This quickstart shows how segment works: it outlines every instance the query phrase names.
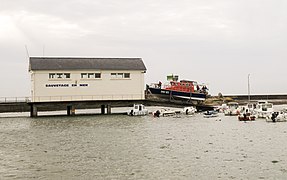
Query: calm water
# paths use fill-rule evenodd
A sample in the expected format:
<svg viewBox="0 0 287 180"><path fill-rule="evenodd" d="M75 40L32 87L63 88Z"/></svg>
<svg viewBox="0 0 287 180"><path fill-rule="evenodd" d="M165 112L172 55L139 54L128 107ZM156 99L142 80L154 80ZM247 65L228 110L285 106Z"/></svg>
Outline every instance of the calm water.
<svg viewBox="0 0 287 180"><path fill-rule="evenodd" d="M198 114L192 117L183 116L179 118L167 117L155 118L151 116L139 117L131 117L123 115L59 117L48 117L32 118L26 117L0 118L0 179L247 179L287 179L287 123L266 123L263 119L246 123L237 121L237 117L223 117L206 119Z"/></svg>

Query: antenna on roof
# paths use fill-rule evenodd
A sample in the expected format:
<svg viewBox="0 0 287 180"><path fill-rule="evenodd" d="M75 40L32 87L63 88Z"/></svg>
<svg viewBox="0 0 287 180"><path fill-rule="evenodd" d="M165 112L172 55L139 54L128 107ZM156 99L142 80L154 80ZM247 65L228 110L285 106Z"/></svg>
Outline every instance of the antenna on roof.
<svg viewBox="0 0 287 180"><path fill-rule="evenodd" d="M26 53L28 60L30 56L29 57L29 52L27 46L28 45L25 45Z"/></svg>

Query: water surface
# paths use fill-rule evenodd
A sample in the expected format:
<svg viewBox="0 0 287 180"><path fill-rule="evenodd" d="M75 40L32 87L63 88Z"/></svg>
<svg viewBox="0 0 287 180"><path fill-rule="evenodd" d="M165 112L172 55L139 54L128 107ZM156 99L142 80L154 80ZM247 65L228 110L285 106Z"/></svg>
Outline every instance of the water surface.
<svg viewBox="0 0 287 180"><path fill-rule="evenodd" d="M217 118L204 119L200 113L192 117L184 116L180 118L168 117L155 118L151 116L139 117L133 117L122 115L103 115L64 117L41 117L37 118L17 117L0 118L0 179L287 179L287 158L286 154L287 142L287 123L268 123L262 119L251 122L239 122L236 117L221 116Z"/></svg>

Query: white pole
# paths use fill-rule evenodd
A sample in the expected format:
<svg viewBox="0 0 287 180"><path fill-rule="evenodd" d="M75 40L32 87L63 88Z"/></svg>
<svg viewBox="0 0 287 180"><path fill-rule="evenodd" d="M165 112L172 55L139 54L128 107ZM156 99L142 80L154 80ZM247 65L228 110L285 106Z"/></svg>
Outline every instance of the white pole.
<svg viewBox="0 0 287 180"><path fill-rule="evenodd" d="M248 74L248 100L250 103L250 83L249 78L250 80L250 74Z"/></svg>

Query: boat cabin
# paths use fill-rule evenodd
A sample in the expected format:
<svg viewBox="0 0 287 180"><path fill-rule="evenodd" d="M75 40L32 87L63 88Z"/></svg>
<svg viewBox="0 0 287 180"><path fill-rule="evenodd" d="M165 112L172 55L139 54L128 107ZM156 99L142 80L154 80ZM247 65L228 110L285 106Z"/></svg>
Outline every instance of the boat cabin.
<svg viewBox="0 0 287 180"><path fill-rule="evenodd" d="M197 92L203 93L207 93L207 89L206 86L200 85L195 81L182 80L180 81L170 81L169 83L165 84L164 89L168 90L184 92L192 93Z"/></svg>
<svg viewBox="0 0 287 180"><path fill-rule="evenodd" d="M191 82L182 81L178 82L174 81L170 81L169 84L168 83L165 87L165 89L170 90L185 92L194 92L194 84Z"/></svg>
<svg viewBox="0 0 287 180"><path fill-rule="evenodd" d="M128 115L133 116L140 116L147 115L148 113L148 111L143 104L134 104L133 109L129 111L128 110Z"/></svg>
<svg viewBox="0 0 287 180"><path fill-rule="evenodd" d="M269 101L260 100L262 101L258 101L256 105L256 109L262 111L266 111L274 109L273 108L273 104L268 102Z"/></svg>
<svg viewBox="0 0 287 180"><path fill-rule="evenodd" d="M236 102L230 102L229 101L228 106L230 109L235 109L239 108L239 104Z"/></svg>
<svg viewBox="0 0 287 180"><path fill-rule="evenodd" d="M237 102L229 102L227 105L228 107L224 112L225 115L236 115L240 114L240 110L239 105Z"/></svg>
<svg viewBox="0 0 287 180"><path fill-rule="evenodd" d="M256 107L259 109L263 111L267 111L273 109L273 104L271 103L266 103L264 104L260 104Z"/></svg>
<svg viewBox="0 0 287 180"><path fill-rule="evenodd" d="M268 103L266 100L263 104L263 101L261 101L257 103L255 111L256 115L260 118L265 118L271 116L274 111L273 106L273 104L272 103Z"/></svg>

